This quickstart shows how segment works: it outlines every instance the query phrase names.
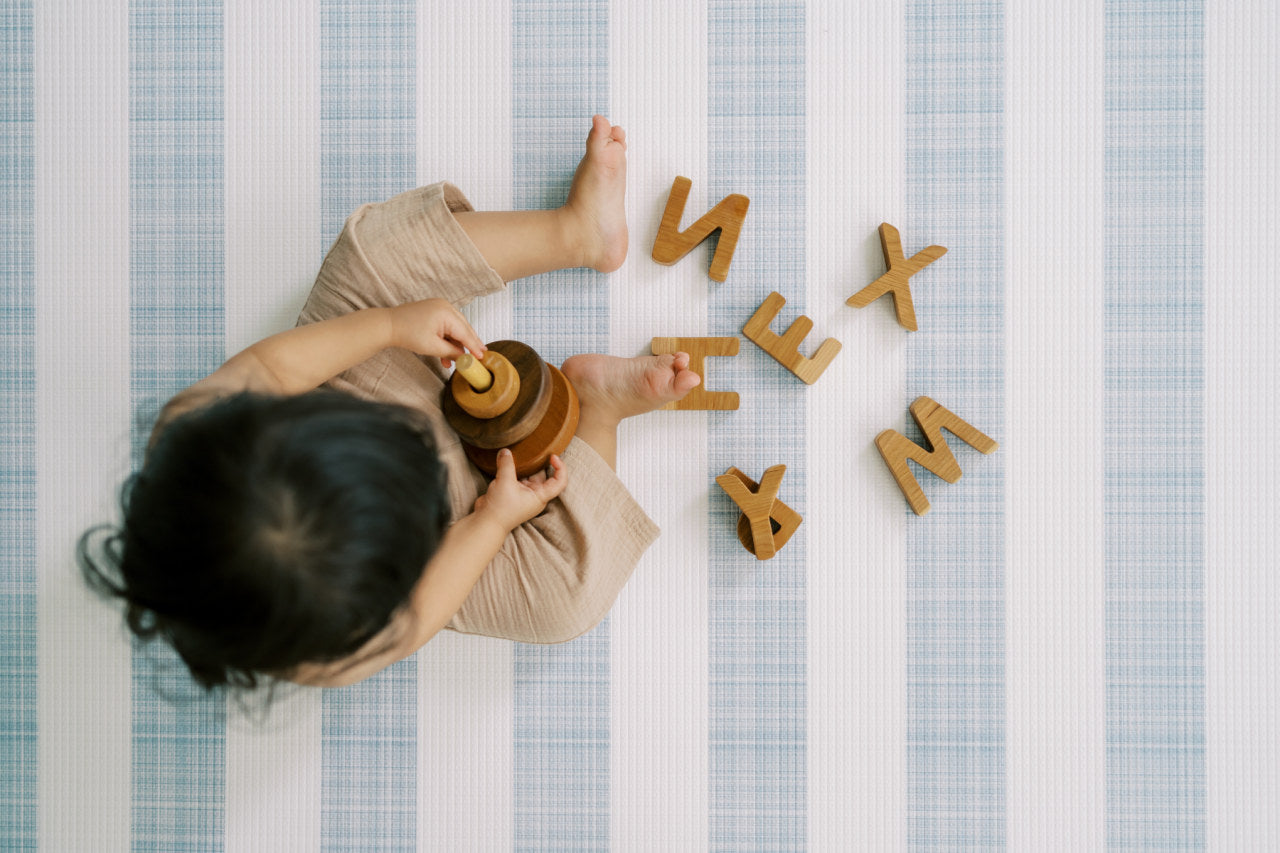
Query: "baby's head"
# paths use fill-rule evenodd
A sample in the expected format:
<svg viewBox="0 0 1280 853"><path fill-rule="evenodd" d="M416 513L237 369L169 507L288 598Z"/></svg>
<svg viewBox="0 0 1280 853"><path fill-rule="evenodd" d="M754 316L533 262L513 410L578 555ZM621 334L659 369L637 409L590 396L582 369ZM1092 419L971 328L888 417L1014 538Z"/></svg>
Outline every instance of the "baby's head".
<svg viewBox="0 0 1280 853"><path fill-rule="evenodd" d="M101 556L93 558L93 530L80 541L81 564L90 583L125 600L128 626L140 638L160 637L171 643L203 686L255 686L261 674L282 673L301 663L332 661L348 656L383 629L407 599L450 520L445 470L436 453L429 425L409 410L333 392L314 392L286 398L243 393L178 417L164 429L142 468L124 487L124 526L102 543Z"/></svg>

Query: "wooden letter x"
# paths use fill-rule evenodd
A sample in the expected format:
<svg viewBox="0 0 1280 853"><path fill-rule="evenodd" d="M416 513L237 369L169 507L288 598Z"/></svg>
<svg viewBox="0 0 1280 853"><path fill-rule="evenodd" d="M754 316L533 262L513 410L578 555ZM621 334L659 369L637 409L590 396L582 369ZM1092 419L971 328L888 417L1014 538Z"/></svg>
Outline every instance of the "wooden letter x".
<svg viewBox="0 0 1280 853"><path fill-rule="evenodd" d="M739 235L749 204L749 198L739 194L730 194L683 232L678 230L692 183L687 177L676 176L661 221L652 252L652 258L661 264L670 265L681 259L718 228L721 232L710 266L709 277L716 281L725 281Z"/></svg>
<svg viewBox="0 0 1280 853"><path fill-rule="evenodd" d="M910 411L925 437L926 444L931 444L933 450L927 450L894 430L885 430L876 437L875 443L901 491L916 515L923 515L929 511L930 504L907 464L908 459L914 461L949 483L957 482L963 474L941 431L946 429L984 454L992 453L998 446L996 442L930 398L922 395L911 404Z"/></svg>
<svg viewBox="0 0 1280 853"><path fill-rule="evenodd" d="M800 315L780 337L768 327L785 303L785 298L773 291L760 306L743 328L744 335L762 348L776 360L807 384L814 384L841 349L840 342L828 337L819 347L812 359L803 356L798 350L800 344L812 329L814 323L806 316Z"/></svg>
<svg viewBox="0 0 1280 853"><path fill-rule="evenodd" d="M662 408L668 410L738 410L740 401L739 393L730 391L707 391L706 360L707 356L724 357L736 356L739 351L739 339L735 337L654 337L651 341L651 351L654 355L687 352L690 357L689 369L698 374L702 381L679 400L666 404Z"/></svg>
<svg viewBox="0 0 1280 853"><path fill-rule="evenodd" d="M717 477L716 481L739 507L750 523L751 535L755 548L754 555L761 560L771 559L777 552L770 516L774 509L775 500L786 469L786 465L776 465L767 469L762 476L758 490L752 492L732 469Z"/></svg>
<svg viewBox="0 0 1280 853"><path fill-rule="evenodd" d="M943 246L931 245L905 260L898 230L887 222L878 226L883 255L888 268L887 272L846 300L846 304L858 308L864 307L887 292L891 293L898 322L908 330L914 331L918 328L909 285L910 276L942 256L947 250Z"/></svg>

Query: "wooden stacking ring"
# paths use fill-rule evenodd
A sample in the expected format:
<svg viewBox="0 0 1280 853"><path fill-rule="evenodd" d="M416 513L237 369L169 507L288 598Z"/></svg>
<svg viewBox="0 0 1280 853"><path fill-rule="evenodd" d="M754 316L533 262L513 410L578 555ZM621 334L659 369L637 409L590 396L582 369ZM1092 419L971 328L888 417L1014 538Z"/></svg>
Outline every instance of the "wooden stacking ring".
<svg viewBox="0 0 1280 853"><path fill-rule="evenodd" d="M551 387L550 368L531 347L517 341L497 341L488 345L487 353L498 352L511 364L519 378L519 387L515 401L506 410L492 418L478 418L466 412L455 398L452 379L443 391L441 401L442 410L449 425L460 437L464 443L487 449L497 449L515 444L525 438L538 427L551 403Z"/></svg>
<svg viewBox="0 0 1280 853"><path fill-rule="evenodd" d="M490 348L479 362L492 376L488 390L476 391L461 371L455 371L450 382L453 397L461 408L471 416L481 419L491 419L507 411L516 401L520 388L520 378L511 362L499 352Z"/></svg>
<svg viewBox="0 0 1280 853"><path fill-rule="evenodd" d="M549 408L533 433L511 446L517 476L523 479L548 467L550 456L562 454L568 446L576 431L580 413L578 397L572 384L559 369L548 365L551 375L551 400ZM464 443L464 449L469 459L480 469L491 476L497 472L497 449L487 449Z"/></svg>

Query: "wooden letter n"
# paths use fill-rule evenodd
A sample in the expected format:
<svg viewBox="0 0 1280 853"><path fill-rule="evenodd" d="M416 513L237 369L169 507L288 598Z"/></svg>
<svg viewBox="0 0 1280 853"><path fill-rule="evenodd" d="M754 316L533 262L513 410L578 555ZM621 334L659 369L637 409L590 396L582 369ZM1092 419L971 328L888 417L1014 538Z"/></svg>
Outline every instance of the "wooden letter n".
<svg viewBox="0 0 1280 853"><path fill-rule="evenodd" d="M652 250L652 258L660 264L673 265L718 228L721 232L710 266L709 275L714 281L725 282L739 234L749 205L749 198L739 194L728 195L683 232L678 231L692 183L687 177L677 176L674 181Z"/></svg>

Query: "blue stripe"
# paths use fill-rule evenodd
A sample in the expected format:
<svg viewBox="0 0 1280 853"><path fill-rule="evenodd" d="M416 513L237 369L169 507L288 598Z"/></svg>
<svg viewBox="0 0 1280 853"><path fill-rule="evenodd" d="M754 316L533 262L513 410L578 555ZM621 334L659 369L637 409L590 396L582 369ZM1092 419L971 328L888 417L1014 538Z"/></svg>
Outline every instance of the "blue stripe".
<svg viewBox="0 0 1280 853"><path fill-rule="evenodd" d="M1107 670L1107 821L1109 845L1117 849L1199 849L1206 845L1205 685L1204 661L1203 202L1204 20L1201 2L1127 2L1106 6L1105 487Z"/></svg>
<svg viewBox="0 0 1280 853"><path fill-rule="evenodd" d="M34 849L37 841L37 699L36 444L34 168L34 58L33 10L30 1L0 6L0 396L0 569L0 739L0 849Z"/></svg>
<svg viewBox="0 0 1280 853"><path fill-rule="evenodd" d="M737 506L718 489L713 489L709 517L709 838L712 849L804 849L807 837L807 736L806 535L803 527L773 559L761 562L745 551L736 538ZM733 192L745 194L752 202L726 283L710 285L708 328L711 335L735 336L772 289L789 300L774 326L783 330L806 306L806 131L805 13L803 4L739 0L713 0L709 5L709 204ZM732 413L710 413L708 482L733 465L758 480L767 466L787 465L779 497L804 516L806 488L805 385L755 345L744 341L739 356L716 366L722 387L739 391L742 407Z"/></svg>
<svg viewBox="0 0 1280 853"><path fill-rule="evenodd" d="M147 436L160 406L177 391L216 368L223 357L224 203L222 71L223 23L221 5L183 0L135 0L130 7L130 275L131 392L135 426L133 441L135 467L140 464ZM203 695L175 654L160 643L135 648L133 663L132 768L133 849L141 850L214 850L222 848L225 774L225 701Z"/></svg>
<svg viewBox="0 0 1280 853"><path fill-rule="evenodd" d="M322 234L317 248L327 250L352 212L363 203L380 201L416 186L416 4L411 0L376 0L354 4L345 0L325 0L321 6L321 184ZM417 835L417 664L415 655L354 686L324 692L322 703L322 847L327 850L414 849Z"/></svg>
<svg viewBox="0 0 1280 853"><path fill-rule="evenodd" d="M607 617L597 628L571 643L553 646L516 645L514 655L514 840L516 849L603 849L609 845L610 760L610 621ZM564 202L594 112L608 115L608 4L603 0L514 0L512 7L513 190L516 209L552 208ZM550 273L520 282L513 290L513 336L533 346L544 359L556 365L577 352L609 352L608 280L596 272L578 269Z"/></svg>
<svg viewBox="0 0 1280 853"><path fill-rule="evenodd" d="M902 240L907 257L929 244L943 244L949 252L910 281L920 330L905 334L905 393L903 414L914 397L927 394L999 441L1004 419L1003 117L1004 11L1002 2L910 0L905 12L906 84L906 193ZM923 472L920 479L933 507L927 517L917 517L907 509L906 642L907 840L910 847L950 849L999 846L1005 842L1004 464L1001 452L986 457L948 435L964 475L954 486Z"/></svg>

